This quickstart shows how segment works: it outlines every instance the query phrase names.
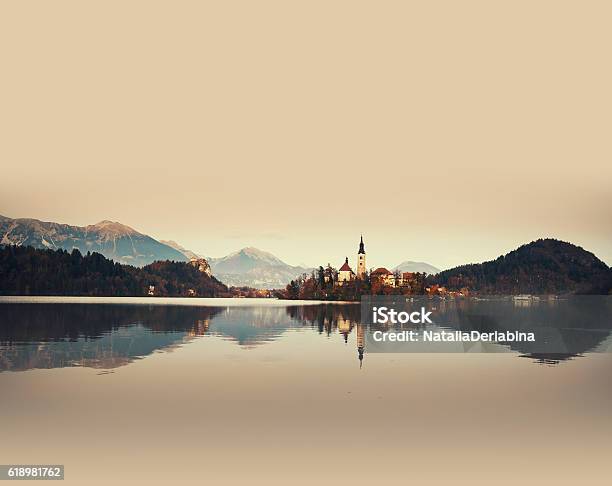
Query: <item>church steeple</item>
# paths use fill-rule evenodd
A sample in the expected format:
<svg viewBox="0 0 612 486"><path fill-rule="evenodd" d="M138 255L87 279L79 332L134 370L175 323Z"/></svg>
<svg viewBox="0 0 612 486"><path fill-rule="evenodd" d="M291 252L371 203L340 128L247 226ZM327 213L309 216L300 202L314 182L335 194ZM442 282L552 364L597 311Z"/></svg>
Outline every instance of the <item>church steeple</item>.
<svg viewBox="0 0 612 486"><path fill-rule="evenodd" d="M366 263L365 258L366 256L362 234L361 236L358 253L357 258L357 276L363 279L366 274Z"/></svg>
<svg viewBox="0 0 612 486"><path fill-rule="evenodd" d="M365 325L358 323L356 325L356 340L358 353L358 357L360 364L360 369L362 368L362 364L364 355L365 345Z"/></svg>

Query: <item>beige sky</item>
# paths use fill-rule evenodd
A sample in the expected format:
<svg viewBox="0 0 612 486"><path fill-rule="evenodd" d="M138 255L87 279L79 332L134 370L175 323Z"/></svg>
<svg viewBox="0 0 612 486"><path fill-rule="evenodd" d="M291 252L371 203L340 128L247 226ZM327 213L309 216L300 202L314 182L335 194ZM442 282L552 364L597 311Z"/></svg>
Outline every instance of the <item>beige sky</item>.
<svg viewBox="0 0 612 486"><path fill-rule="evenodd" d="M250 244L272 252L292 264L340 264L346 254L354 259L360 232L365 236L369 265L393 266L404 260L426 261L441 268L492 258L538 237L555 237L577 243L612 264L612 142L611 6L609 2L329 2L107 2L4 2L0 7L0 161L0 214L85 225L104 219L118 220L160 239L172 239L197 252L216 257Z"/></svg>

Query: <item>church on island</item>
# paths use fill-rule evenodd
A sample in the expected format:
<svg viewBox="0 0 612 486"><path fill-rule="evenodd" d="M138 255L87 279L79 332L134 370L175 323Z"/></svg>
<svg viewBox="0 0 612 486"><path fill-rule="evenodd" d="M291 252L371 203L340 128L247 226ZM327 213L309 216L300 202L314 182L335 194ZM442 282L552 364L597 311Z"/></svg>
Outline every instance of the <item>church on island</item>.
<svg viewBox="0 0 612 486"><path fill-rule="evenodd" d="M365 280L368 275L366 267L366 255L363 237L361 235L357 257L357 268L355 273L349 264L349 260L346 256L344 263L339 269L335 281L335 285L342 286L358 279ZM371 279L378 282L387 287L405 287L411 285L413 282L415 274L411 272L398 272L394 273L383 267L372 270L369 274ZM327 275L325 280L328 281Z"/></svg>
<svg viewBox="0 0 612 486"><path fill-rule="evenodd" d="M340 286L357 278L363 279L366 274L366 256L363 239L363 236L361 236L357 258L357 273L355 274L351 268L348 261L348 257L346 257L344 264L339 268L336 284Z"/></svg>

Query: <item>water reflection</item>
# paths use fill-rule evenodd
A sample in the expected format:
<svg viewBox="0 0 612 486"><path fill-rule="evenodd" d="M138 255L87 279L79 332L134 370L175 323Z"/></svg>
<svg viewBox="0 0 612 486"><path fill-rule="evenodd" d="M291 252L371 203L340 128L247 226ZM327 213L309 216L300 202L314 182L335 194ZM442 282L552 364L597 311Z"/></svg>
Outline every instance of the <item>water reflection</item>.
<svg viewBox="0 0 612 486"><path fill-rule="evenodd" d="M275 340L288 330L315 327L329 335L337 330L339 321L347 340L360 312L356 305L340 306L271 307L265 306L243 307L208 307L87 304L5 304L0 304L0 371L15 371L76 366L109 369L124 365L158 351L171 350L182 344L205 335L217 336L246 348L256 347Z"/></svg>
<svg viewBox="0 0 612 486"><path fill-rule="evenodd" d="M53 368L71 366L82 366L105 369L121 366L159 350L172 348L204 332L208 328L210 319L221 310L214 308L184 308L172 306L157 306L153 307L113 305L53 304L1 304L0 309L0 370L24 370L36 368Z"/></svg>
<svg viewBox="0 0 612 486"><path fill-rule="evenodd" d="M528 357L539 363L552 364L591 352L612 351L612 296L570 296L563 298L541 298L529 296L525 298L491 296L472 299L405 298L393 297L380 299L374 296L362 305L362 309L383 304L391 308L409 312L418 311L422 307L431 312L431 318L435 323L426 325L398 324L393 326L394 330L414 329L421 342L408 345L401 343L388 343L380 344L371 339L371 333L367 335L366 346L370 352L497 352L514 351L522 357ZM535 341L482 342L478 341L439 343L434 344L422 342L424 329L438 332L443 331L467 333L474 331L481 333L534 333ZM373 324L367 327L371 330L390 330L390 325ZM373 318L368 314L364 314L365 321L371 323Z"/></svg>
<svg viewBox="0 0 612 486"><path fill-rule="evenodd" d="M285 333L295 331L318 333L324 337L340 336L339 344L355 346L355 357L361 368L367 351L374 352L370 335L375 328L362 322L360 306L332 304L299 306L207 307L160 305L75 304L25 304L3 303L0 307L0 371L77 366L106 369L119 367L158 351L171 350L185 343L203 336L216 336L247 349L280 339ZM540 306L519 302L515 307L521 310L520 318L515 314L503 312L493 319L483 303L475 307L463 302L456 303L440 302L437 308L440 316L452 316L442 324L449 329L491 331L511 328L520 329L535 327L548 339L561 339L565 344L571 343L568 352L546 354L531 343L510 343L502 347L542 363L555 363L592 351L610 347L610 323L582 318L580 327L571 326L586 309L574 307L565 310L560 314L555 302Z"/></svg>

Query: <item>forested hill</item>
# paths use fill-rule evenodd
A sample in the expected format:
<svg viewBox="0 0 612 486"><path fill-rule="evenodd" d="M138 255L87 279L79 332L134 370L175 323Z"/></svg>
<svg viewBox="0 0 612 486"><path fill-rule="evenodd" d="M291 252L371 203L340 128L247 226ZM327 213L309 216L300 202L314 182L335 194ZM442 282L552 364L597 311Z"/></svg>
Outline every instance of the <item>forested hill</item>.
<svg viewBox="0 0 612 486"><path fill-rule="evenodd" d="M612 272L607 265L591 253L582 248L569 243L553 239L538 239L494 260L478 264L463 265L440 273L430 278L430 282L445 286L450 289L459 289L463 287L485 294L515 294L610 293L611 278Z"/></svg>
<svg viewBox="0 0 612 486"><path fill-rule="evenodd" d="M216 279L185 262L161 261L154 262L141 268L120 264L106 258L98 253L88 253L84 256L76 249L69 253L64 250L42 250L30 247L0 246L0 295L60 295L83 296L146 296L150 285L154 286L154 296L187 296L191 294L202 297L228 296L228 288Z"/></svg>

